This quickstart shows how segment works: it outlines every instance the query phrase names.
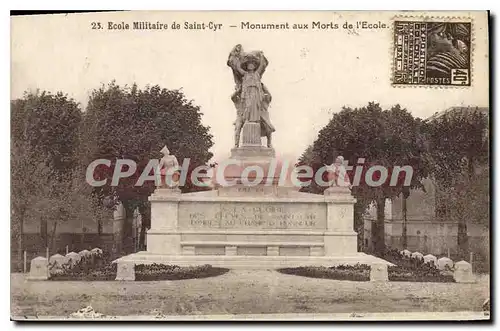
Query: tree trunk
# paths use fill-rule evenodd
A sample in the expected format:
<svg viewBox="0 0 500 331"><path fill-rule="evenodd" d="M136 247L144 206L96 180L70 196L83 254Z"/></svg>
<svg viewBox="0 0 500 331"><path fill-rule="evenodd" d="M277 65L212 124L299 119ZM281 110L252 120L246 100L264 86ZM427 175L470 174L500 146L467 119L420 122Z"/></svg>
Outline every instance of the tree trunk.
<svg viewBox="0 0 500 331"><path fill-rule="evenodd" d="M364 205L358 202L354 206L354 231L357 232L357 243L358 251L364 251L364 221L363 217L364 209Z"/></svg>
<svg viewBox="0 0 500 331"><path fill-rule="evenodd" d="M139 238L139 250L142 251L146 250L145 239L147 228L144 224L141 224L141 228Z"/></svg>
<svg viewBox="0 0 500 331"><path fill-rule="evenodd" d="M48 236L47 221L45 217L46 216L41 215L40 222L40 236L42 240L45 249L46 248L48 247Z"/></svg>
<svg viewBox="0 0 500 331"><path fill-rule="evenodd" d="M468 243L467 224L465 219L462 214L458 222L457 241L457 245L459 257L460 259L467 260L468 258Z"/></svg>
<svg viewBox="0 0 500 331"><path fill-rule="evenodd" d="M97 216L97 240L95 243L96 247L103 247L102 243L102 238L103 220L102 215L100 212Z"/></svg>
<svg viewBox="0 0 500 331"><path fill-rule="evenodd" d="M55 252L56 252L56 233L57 221L54 221L53 227L51 235L51 242L50 246L52 251Z"/></svg>
<svg viewBox="0 0 500 331"><path fill-rule="evenodd" d="M24 265L23 254L23 234L22 232L18 234L17 243L17 252L18 266L18 270L23 270Z"/></svg>
<svg viewBox="0 0 500 331"><path fill-rule="evenodd" d="M133 253L134 249L133 238L133 226L134 208L127 203L123 203L125 211L125 217L123 221L122 234L122 252L126 254Z"/></svg>
<svg viewBox="0 0 500 331"><path fill-rule="evenodd" d="M377 208L377 217L376 221L372 223L372 232L374 252L377 256L382 256L385 250L385 198L381 198L376 200Z"/></svg>
<svg viewBox="0 0 500 331"><path fill-rule="evenodd" d="M468 241L467 226L467 222L465 214L465 210L462 210L458 216L457 246L459 258L464 260L468 260ZM474 172L474 160L472 156L468 156L468 182L469 186L473 182ZM463 207L465 204L466 196L465 192L460 191L459 194L460 200Z"/></svg>
<svg viewBox="0 0 500 331"><path fill-rule="evenodd" d="M151 227L151 213L150 204L146 202L141 206L139 207L139 211L141 215L141 228L139 240L139 248L140 250L144 250L146 249L145 242L146 231Z"/></svg>
<svg viewBox="0 0 500 331"><path fill-rule="evenodd" d="M23 250L23 235L24 231L23 226L23 218L22 216L19 220L19 229L17 239L17 250L18 266L19 270L23 270L24 261Z"/></svg>
<svg viewBox="0 0 500 331"><path fill-rule="evenodd" d="M403 189L402 200L402 212L403 216L402 233L402 241L403 249L407 249L408 248L407 227L407 200L409 196L409 189Z"/></svg>
<svg viewBox="0 0 500 331"><path fill-rule="evenodd" d="M102 215L99 215L97 219L97 231L99 239L101 238L103 225Z"/></svg>

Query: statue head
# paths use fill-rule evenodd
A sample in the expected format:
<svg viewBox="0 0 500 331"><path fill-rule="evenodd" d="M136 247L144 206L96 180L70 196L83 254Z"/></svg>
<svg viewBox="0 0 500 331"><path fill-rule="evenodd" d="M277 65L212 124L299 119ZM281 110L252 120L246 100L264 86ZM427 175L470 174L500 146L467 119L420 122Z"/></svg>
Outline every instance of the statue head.
<svg viewBox="0 0 500 331"><path fill-rule="evenodd" d="M257 68L255 68L255 64L253 62L249 62L246 67L247 70L249 71L253 71Z"/></svg>
<svg viewBox="0 0 500 331"><path fill-rule="evenodd" d="M256 70L259 65L259 59L258 59L254 56L246 56L243 60L241 64L241 66L243 70L252 72Z"/></svg>
<svg viewBox="0 0 500 331"><path fill-rule="evenodd" d="M344 161L344 157L342 156L337 156L337 158L335 160L335 164L338 165L343 165Z"/></svg>
<svg viewBox="0 0 500 331"><path fill-rule="evenodd" d="M165 145L161 150L160 152L165 155L165 156L170 154L168 147Z"/></svg>

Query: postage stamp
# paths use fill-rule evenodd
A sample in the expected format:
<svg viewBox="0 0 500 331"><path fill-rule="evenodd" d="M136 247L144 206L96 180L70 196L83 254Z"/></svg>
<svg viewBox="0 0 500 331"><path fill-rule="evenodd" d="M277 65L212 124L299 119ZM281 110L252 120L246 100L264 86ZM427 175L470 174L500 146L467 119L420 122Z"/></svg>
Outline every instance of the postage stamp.
<svg viewBox="0 0 500 331"><path fill-rule="evenodd" d="M394 21L394 30L393 77L393 85L429 85L452 86L471 86L471 22L431 22L415 21Z"/></svg>

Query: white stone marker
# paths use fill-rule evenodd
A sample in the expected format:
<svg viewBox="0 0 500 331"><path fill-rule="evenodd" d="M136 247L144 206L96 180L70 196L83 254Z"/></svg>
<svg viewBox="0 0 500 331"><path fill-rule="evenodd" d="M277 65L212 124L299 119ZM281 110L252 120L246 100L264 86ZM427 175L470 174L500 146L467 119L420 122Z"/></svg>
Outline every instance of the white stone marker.
<svg viewBox="0 0 500 331"><path fill-rule="evenodd" d="M373 282L387 282L388 280L388 269L386 264L375 263L371 265L370 276L370 281Z"/></svg>
<svg viewBox="0 0 500 331"><path fill-rule="evenodd" d="M116 280L130 281L134 281L135 279L135 264L132 262L117 262L117 271Z"/></svg>
<svg viewBox="0 0 500 331"><path fill-rule="evenodd" d="M456 263L454 267L454 278L457 283L474 283L475 281L472 271L472 267L470 263L467 262L462 260L462 261Z"/></svg>
<svg viewBox="0 0 500 331"><path fill-rule="evenodd" d="M430 254L423 256L424 262L425 263L429 263L430 265L431 261L436 267L437 263L437 257L431 254Z"/></svg>
<svg viewBox="0 0 500 331"><path fill-rule="evenodd" d="M28 278L28 280L47 280L48 278L48 262L47 258L39 256L31 260L30 268L30 272Z"/></svg>
<svg viewBox="0 0 500 331"><path fill-rule="evenodd" d="M437 268L440 270L445 270L448 265L449 270L450 269L453 269L453 261L450 259L446 257L441 257L441 258L437 260Z"/></svg>
<svg viewBox="0 0 500 331"><path fill-rule="evenodd" d="M62 265L68 262L68 258L65 256L58 254L53 254L49 259L49 264L53 265L54 264L58 267L62 267Z"/></svg>
<svg viewBox="0 0 500 331"><path fill-rule="evenodd" d="M85 249L85 250L80 251L78 254L79 254L81 258L87 258L91 256L91 255L90 251L89 251Z"/></svg>
<svg viewBox="0 0 500 331"><path fill-rule="evenodd" d="M70 266L74 266L80 262L81 258L81 257L78 253L74 252L71 252L66 255L67 259L68 257L68 262L72 265Z"/></svg>
<svg viewBox="0 0 500 331"><path fill-rule="evenodd" d="M101 256L103 253L102 249L98 248L93 248L90 252L92 255L97 256Z"/></svg>
<svg viewBox="0 0 500 331"><path fill-rule="evenodd" d="M401 254L407 257L410 257L411 256L411 252L408 250L406 249L402 251Z"/></svg>
<svg viewBox="0 0 500 331"><path fill-rule="evenodd" d="M424 257L422 253L418 252L415 252L411 254L411 257L414 258L423 259L423 257Z"/></svg>

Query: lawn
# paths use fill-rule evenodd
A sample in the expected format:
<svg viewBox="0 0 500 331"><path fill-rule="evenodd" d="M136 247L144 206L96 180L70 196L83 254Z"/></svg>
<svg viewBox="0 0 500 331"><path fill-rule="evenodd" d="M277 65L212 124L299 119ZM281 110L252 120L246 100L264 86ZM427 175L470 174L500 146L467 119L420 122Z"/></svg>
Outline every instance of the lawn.
<svg viewBox="0 0 500 331"><path fill-rule="evenodd" d="M266 314L289 313L357 313L481 311L483 302L489 295L489 275L480 276L475 284L393 282L381 283L342 281L326 279L319 279L283 274L270 270L249 271L243 270L232 270L221 276L199 279L168 281L142 281L130 282L104 281L96 282L74 281L26 281L26 274L11 274L11 316L66 316L90 304L96 312L114 316L139 315L150 315L154 309L166 315L209 314Z"/></svg>

